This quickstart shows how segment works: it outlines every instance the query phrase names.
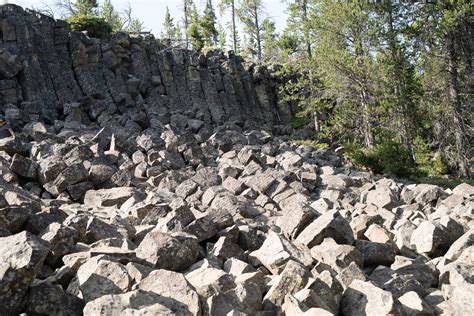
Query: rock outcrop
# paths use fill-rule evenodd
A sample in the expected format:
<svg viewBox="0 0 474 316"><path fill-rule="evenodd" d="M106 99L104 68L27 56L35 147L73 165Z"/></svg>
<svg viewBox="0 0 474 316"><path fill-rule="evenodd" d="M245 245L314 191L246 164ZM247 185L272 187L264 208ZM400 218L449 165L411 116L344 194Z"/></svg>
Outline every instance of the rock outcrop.
<svg viewBox="0 0 474 316"><path fill-rule="evenodd" d="M16 132L16 138L0 138L0 315L281 315L470 315L473 309L474 231L474 187L463 183L452 190L426 184L412 184L358 171L339 154L331 150L292 145L283 133L287 128L265 129L265 123L277 125L276 104L265 105L259 88L274 96L269 77L259 82L254 71L245 70L237 57L197 56L189 52L168 50L146 39L132 39L119 34L109 44L69 31L66 24L9 5L0 7L0 95Z"/></svg>

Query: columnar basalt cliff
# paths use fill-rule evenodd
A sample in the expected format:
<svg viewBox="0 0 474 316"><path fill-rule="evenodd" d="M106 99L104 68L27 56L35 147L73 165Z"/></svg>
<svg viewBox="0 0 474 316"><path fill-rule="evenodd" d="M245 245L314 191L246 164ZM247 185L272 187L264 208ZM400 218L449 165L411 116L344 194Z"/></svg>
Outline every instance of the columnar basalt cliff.
<svg viewBox="0 0 474 316"><path fill-rule="evenodd" d="M287 108L278 106L276 80L272 76L272 70L265 67L244 63L241 57L216 51L212 51L204 55L181 49L172 49L160 44L153 38L132 38L125 34L117 34L107 41L88 37L80 32L70 32L67 23L11 5L0 7L0 105L12 104L20 109L18 117L27 122L40 117L51 122L72 110L81 123L96 121L102 126L126 127L128 131L137 132L153 124L155 120L166 122L172 114L183 114L216 126L228 122L247 127L284 123L289 115Z"/></svg>
<svg viewBox="0 0 474 316"><path fill-rule="evenodd" d="M278 123L289 115L276 105L276 80L265 66L246 69L238 57L212 53L206 56L168 49L149 39L132 39L122 34L105 43L68 30L67 24L9 5L0 7L0 103L17 136L0 135L0 316L20 315L217 315L347 315L471 315L473 310L474 230L474 187L463 183L451 190L428 184L411 184L356 170L339 154L331 150L292 145L284 133L292 130Z"/></svg>

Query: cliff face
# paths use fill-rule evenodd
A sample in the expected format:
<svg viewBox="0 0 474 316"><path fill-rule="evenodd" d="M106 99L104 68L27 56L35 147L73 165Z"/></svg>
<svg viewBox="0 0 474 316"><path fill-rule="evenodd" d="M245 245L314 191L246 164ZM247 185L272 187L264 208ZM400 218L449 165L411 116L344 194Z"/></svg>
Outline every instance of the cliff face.
<svg viewBox="0 0 474 316"><path fill-rule="evenodd" d="M125 127L130 131L139 131L154 124L166 124L173 115L182 115L216 126L230 121L244 127L276 125L289 119L289 109L277 106L277 81L272 76L272 70L262 66L246 65L240 57L216 52L200 55L190 51L167 48L152 38L131 38L124 34L117 34L109 41L90 38L79 32L71 32L67 23L11 5L0 6L0 105L9 110L10 114L25 122L41 118L50 122L69 115L71 120L87 124L97 121L100 126Z"/></svg>

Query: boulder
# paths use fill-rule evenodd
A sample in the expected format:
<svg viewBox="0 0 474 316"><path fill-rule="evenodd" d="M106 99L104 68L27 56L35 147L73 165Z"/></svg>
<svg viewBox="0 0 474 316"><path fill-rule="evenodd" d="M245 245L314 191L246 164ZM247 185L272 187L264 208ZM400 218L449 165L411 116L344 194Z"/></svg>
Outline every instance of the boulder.
<svg viewBox="0 0 474 316"><path fill-rule="evenodd" d="M0 238L0 315L11 315L20 313L19 306L29 287L39 272L48 253L48 244L37 237L27 232L22 232L15 235Z"/></svg>

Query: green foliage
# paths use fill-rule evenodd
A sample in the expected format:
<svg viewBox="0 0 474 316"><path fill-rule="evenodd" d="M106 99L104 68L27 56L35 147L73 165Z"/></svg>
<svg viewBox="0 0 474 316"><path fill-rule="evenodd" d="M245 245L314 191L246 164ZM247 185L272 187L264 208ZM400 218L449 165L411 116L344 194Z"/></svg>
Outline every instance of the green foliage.
<svg viewBox="0 0 474 316"><path fill-rule="evenodd" d="M171 16L168 6L167 6L164 20L163 25L163 29L161 33L161 37L170 41L175 40L176 38L176 27L175 27L173 18Z"/></svg>
<svg viewBox="0 0 474 316"><path fill-rule="evenodd" d="M100 17L104 19L111 27L113 32L117 32L122 30L123 23L122 19L120 15L114 8L110 0L105 0L102 6L100 14Z"/></svg>
<svg viewBox="0 0 474 316"><path fill-rule="evenodd" d="M355 165L361 168L371 170L376 173L383 174L388 174L403 177L411 175L412 171L407 162L408 162L410 154L408 150L403 145L392 140L387 140L371 148L364 148L355 142L349 143L344 146L346 154L350 160L352 160Z"/></svg>
<svg viewBox="0 0 474 316"><path fill-rule="evenodd" d="M73 6L76 11L78 15L94 15L96 14L96 10L98 7L98 1L96 0L76 0Z"/></svg>
<svg viewBox="0 0 474 316"><path fill-rule="evenodd" d="M293 117L291 121L291 124L293 128L298 129L306 126L311 123L311 119L309 117L300 114Z"/></svg>
<svg viewBox="0 0 474 316"><path fill-rule="evenodd" d="M219 35L218 31L216 27L216 20L217 20L212 3L212 0L207 0L203 15L201 18L200 24L204 41L207 46L212 46L218 44Z"/></svg>
<svg viewBox="0 0 474 316"><path fill-rule="evenodd" d="M301 146L301 145L311 147L317 150L321 149L325 149L329 148L329 145L326 143L321 143L315 140L311 140L305 139L307 140L293 140L289 142L294 145Z"/></svg>
<svg viewBox="0 0 474 316"><path fill-rule="evenodd" d="M193 9L191 13L191 22L188 28L187 33L191 41L194 50L198 51L198 52L202 50L204 47L204 40L200 26L199 19L199 14L197 10L196 6L193 6Z"/></svg>
<svg viewBox="0 0 474 316"><path fill-rule="evenodd" d="M79 14L71 17L66 20L70 25L72 31L86 31L90 37L103 38L107 38L112 33L112 28L110 24L105 21L105 19L93 15L83 14Z"/></svg>

